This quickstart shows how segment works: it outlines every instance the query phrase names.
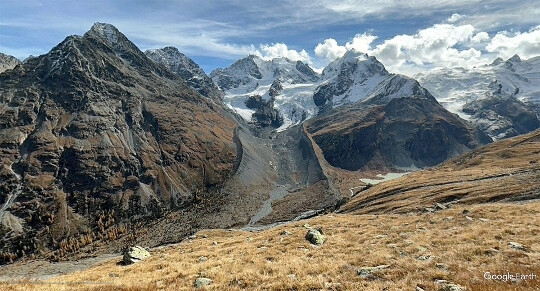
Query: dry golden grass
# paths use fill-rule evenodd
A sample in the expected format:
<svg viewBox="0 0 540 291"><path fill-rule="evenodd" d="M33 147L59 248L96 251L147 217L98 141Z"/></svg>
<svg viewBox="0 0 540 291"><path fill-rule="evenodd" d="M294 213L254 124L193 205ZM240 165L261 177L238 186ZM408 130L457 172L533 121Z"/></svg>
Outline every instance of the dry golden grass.
<svg viewBox="0 0 540 291"><path fill-rule="evenodd" d="M470 206L460 206L434 213L409 215L403 214L365 215L335 214L287 224L257 233L221 230L209 230L198 232L197 238L175 245L152 250L152 257L142 262L128 266L119 265L120 258L103 263L87 270L54 278L48 282L110 281L109 273L118 273L119 277L113 286L78 285L0 285L1 290L181 290L193 289L194 280L200 276L209 277L213 282L206 288L213 290L238 290L243 288L259 290L305 290L314 289L337 290L398 290L413 290L417 285L429 290L437 290L434 280L443 279L465 286L470 290L540 290L540 279L516 282L487 281L483 278L484 272L499 273L533 273L540 275L540 246L538 242L540 231L540 201L526 204L489 204ZM320 247L311 246L304 238L306 222L312 227L323 227L326 238L325 244ZM375 273L376 279L362 279L357 274L357 269L367 266L376 266L382 264L391 265L388 269ZM511 240L528 246L528 251L514 250L507 245ZM464 209L470 210L471 221L462 213ZM419 260L420 256L431 256L431 260ZM200 256L206 256L209 260L199 263ZM447 270L437 267L438 263L447 265ZM292 235L279 235L285 230L290 231Z"/></svg>

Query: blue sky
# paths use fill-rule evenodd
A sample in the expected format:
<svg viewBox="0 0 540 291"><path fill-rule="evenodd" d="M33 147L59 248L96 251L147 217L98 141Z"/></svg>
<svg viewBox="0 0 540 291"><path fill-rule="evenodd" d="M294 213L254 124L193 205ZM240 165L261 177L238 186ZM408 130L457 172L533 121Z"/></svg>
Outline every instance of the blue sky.
<svg viewBox="0 0 540 291"><path fill-rule="evenodd" d="M477 0L433 1L429 0L403 1L392 0L318 1L244 1L231 0L225 1L183 1L171 0L149 1L105 0L84 1L62 0L0 0L0 51L23 59L30 55L44 54L70 34L82 35L96 22L112 23L142 50L173 45L200 64L206 72L228 65L247 54L254 53L266 58L283 56L307 62L319 69L348 50L354 48L376 56L392 71L411 75L434 67L474 65L487 62L498 56L506 58L516 53L527 59L540 53L540 5L535 1L485 1Z"/></svg>

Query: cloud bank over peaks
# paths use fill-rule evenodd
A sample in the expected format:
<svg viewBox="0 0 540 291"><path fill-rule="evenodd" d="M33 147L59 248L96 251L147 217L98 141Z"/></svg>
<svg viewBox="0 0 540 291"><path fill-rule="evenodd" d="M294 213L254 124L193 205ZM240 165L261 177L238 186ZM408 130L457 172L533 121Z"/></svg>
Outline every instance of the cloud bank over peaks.
<svg viewBox="0 0 540 291"><path fill-rule="evenodd" d="M437 67L449 67L462 66L469 67L488 62L488 58L482 54L481 48L478 48L478 44L486 43L489 39L488 33L481 31L477 31L471 24L459 25L448 23L440 23L418 31L411 35L403 34L384 40L373 47L373 43L378 37L369 33L358 34L350 41L341 47L334 39L328 39L318 45L315 49L315 54L320 57L324 56L330 61L343 55L346 50L354 49L377 57L390 71L410 75ZM450 22L459 20L462 16L454 14L447 20Z"/></svg>
<svg viewBox="0 0 540 291"><path fill-rule="evenodd" d="M540 25L537 26L532 28L527 32L518 32L512 33L505 31L499 32L494 36L486 47L487 52L496 53L498 56L504 58L508 58L516 54L525 59L540 55Z"/></svg>
<svg viewBox="0 0 540 291"><path fill-rule="evenodd" d="M327 61L330 62L344 55L347 52L345 51L354 49L360 52L369 53L371 50L371 43L379 37L375 36L368 33L361 33L363 34L358 34L350 41L345 44L345 46L340 46L335 39L331 38L327 39L322 43L320 43L315 47L314 51L317 56L326 58Z"/></svg>
<svg viewBox="0 0 540 291"><path fill-rule="evenodd" d="M293 49L289 49L286 44L282 43L277 43L273 44L261 44L258 49L252 53L266 60L270 60L276 58L280 58L282 57L287 58L293 61L301 61L308 64L312 64L312 60L309 54L304 50L298 51Z"/></svg>

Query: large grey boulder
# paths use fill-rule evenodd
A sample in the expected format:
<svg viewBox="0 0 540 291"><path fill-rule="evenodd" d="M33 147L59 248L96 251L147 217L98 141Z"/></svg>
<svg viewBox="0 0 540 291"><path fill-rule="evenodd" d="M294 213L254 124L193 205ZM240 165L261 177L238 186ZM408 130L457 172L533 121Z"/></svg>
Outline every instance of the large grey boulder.
<svg viewBox="0 0 540 291"><path fill-rule="evenodd" d="M136 263L147 258L151 256L149 252L144 248L140 246L132 246L134 247L129 247L123 250L123 259L124 263L129 264Z"/></svg>

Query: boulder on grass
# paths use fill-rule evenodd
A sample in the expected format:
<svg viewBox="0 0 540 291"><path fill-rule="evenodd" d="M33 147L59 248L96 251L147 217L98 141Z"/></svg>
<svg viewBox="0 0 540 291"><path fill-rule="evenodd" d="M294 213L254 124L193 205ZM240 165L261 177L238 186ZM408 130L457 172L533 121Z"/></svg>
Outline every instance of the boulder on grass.
<svg viewBox="0 0 540 291"><path fill-rule="evenodd" d="M136 263L149 257L150 257L150 253L144 248L140 246L131 246L133 247L128 247L124 249L123 254L123 262L126 264L131 264Z"/></svg>
<svg viewBox="0 0 540 291"><path fill-rule="evenodd" d="M305 237L306 240L315 245L321 245L323 244L325 240L324 235L319 232L318 230L310 229L307 233Z"/></svg>

